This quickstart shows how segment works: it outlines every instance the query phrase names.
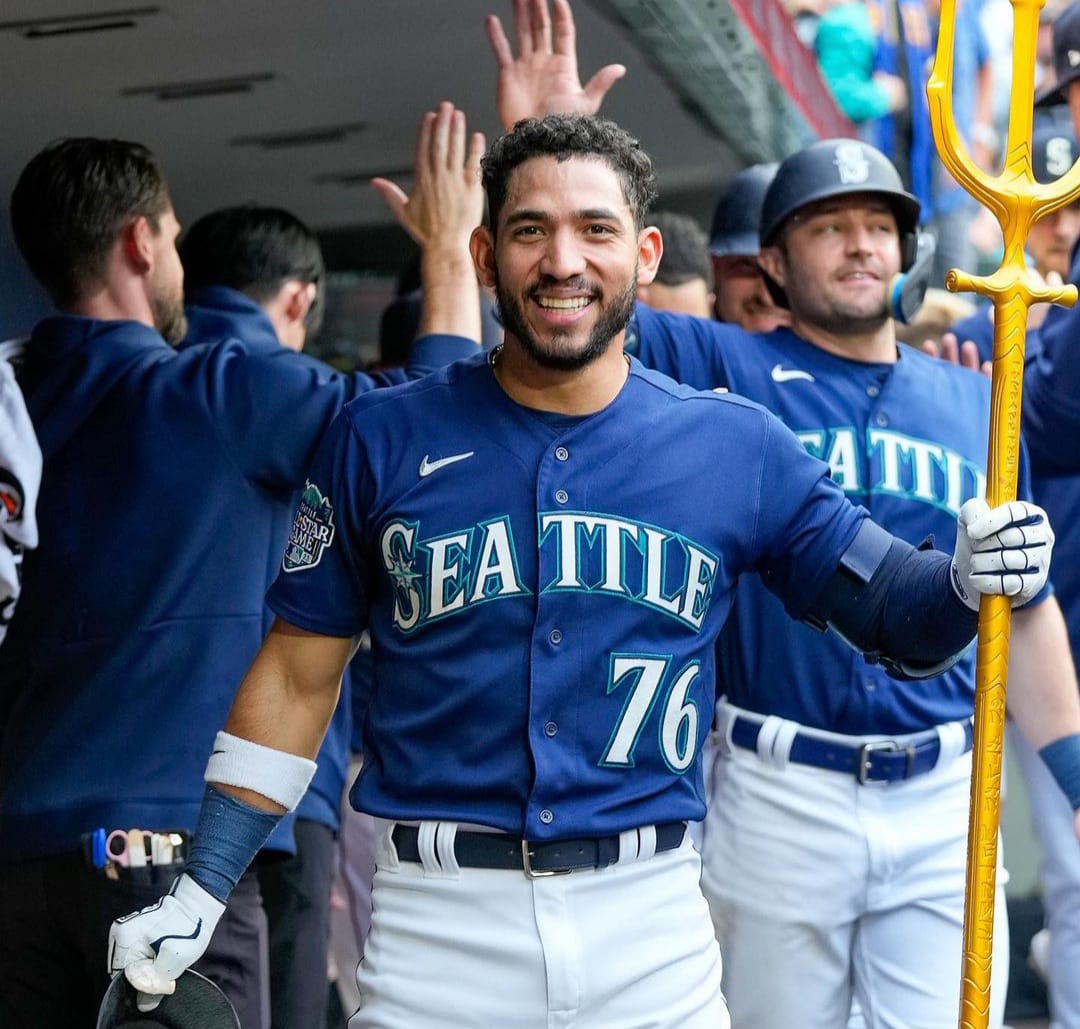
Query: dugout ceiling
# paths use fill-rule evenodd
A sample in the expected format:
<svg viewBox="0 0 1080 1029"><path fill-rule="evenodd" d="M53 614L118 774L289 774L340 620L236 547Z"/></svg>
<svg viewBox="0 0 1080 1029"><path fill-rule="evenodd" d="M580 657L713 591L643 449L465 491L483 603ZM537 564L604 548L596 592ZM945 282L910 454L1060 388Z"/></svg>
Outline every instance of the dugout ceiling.
<svg viewBox="0 0 1080 1029"><path fill-rule="evenodd" d="M373 175L390 175L406 186L419 113L446 97L467 110L471 126L495 133L494 66L483 31L483 17L493 10L509 22L510 0L174 0L130 5L120 0L4 0L0 5L0 78L3 100L0 192L6 201L21 165L48 140L63 135L111 135L144 141L162 157L182 222L219 205L253 201L286 206L321 230L377 225L389 220L365 181ZM630 72L610 96L604 111L638 135L656 158L666 201L705 217L719 183L747 162L782 156L807 136L841 125L813 69L812 56L801 50L774 0L576 0L581 70L586 77L604 63L623 62Z"/></svg>

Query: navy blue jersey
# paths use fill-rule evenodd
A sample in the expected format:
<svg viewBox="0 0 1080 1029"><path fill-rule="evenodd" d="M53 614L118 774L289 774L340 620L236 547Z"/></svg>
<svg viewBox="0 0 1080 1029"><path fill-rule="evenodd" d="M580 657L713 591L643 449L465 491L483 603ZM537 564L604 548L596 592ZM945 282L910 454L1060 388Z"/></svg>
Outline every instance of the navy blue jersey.
<svg viewBox="0 0 1080 1029"><path fill-rule="evenodd" d="M420 382L376 392L350 404L319 450L269 604L284 619L309 631L347 637L370 625L375 679L364 734L365 764L351 795L355 807L383 817L476 821L535 840L612 833L643 824L704 816L704 796L698 754L713 714L715 645L740 574L764 571L791 613L798 617L821 590L866 514L847 502L827 472L772 415L742 399L692 391L633 361L627 383L608 407L582 419L555 418L518 406L504 394L484 358L475 358Z"/></svg>
<svg viewBox="0 0 1080 1029"><path fill-rule="evenodd" d="M639 305L636 314L636 345L641 361L700 388L723 387L757 401L779 416L813 454L827 461L834 480L881 525L915 545L932 534L938 548L950 552L955 542L957 512L964 501L984 492L990 397L986 378L900 345L897 363L869 364L837 357L782 328L761 337L704 320L656 312ZM898 683L831 633L822 635L791 621L760 583L750 578L739 589L735 610L719 643L719 689L739 706L837 732L852 734L912 732L971 715L974 692L974 648L947 673L931 680ZM1019 495L1030 496L1024 471Z"/></svg>

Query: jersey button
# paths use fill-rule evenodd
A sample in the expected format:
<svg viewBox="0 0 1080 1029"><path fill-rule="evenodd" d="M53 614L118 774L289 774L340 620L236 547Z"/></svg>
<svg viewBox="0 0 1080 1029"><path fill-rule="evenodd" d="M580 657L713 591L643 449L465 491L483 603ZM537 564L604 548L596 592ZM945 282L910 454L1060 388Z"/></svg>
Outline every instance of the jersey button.
<svg viewBox="0 0 1080 1029"><path fill-rule="evenodd" d="M553 721L549 721L545 724L544 729L545 735L551 738L555 737L558 731L557 723Z"/></svg>
<svg viewBox="0 0 1080 1029"><path fill-rule="evenodd" d="M866 392L869 397L874 398L879 396L881 391L879 385L872 384L866 387Z"/></svg>
<svg viewBox="0 0 1080 1029"><path fill-rule="evenodd" d="M568 493L564 490L560 489L555 492L555 499L559 504L564 505L569 501Z"/></svg>
<svg viewBox="0 0 1080 1029"><path fill-rule="evenodd" d="M554 820L554 813L549 809L544 808L539 813L539 818L542 823L549 826Z"/></svg>
<svg viewBox="0 0 1080 1029"><path fill-rule="evenodd" d="M568 460L569 456L569 452L564 446L560 446L555 449L554 453L557 460L564 462Z"/></svg>
<svg viewBox="0 0 1080 1029"><path fill-rule="evenodd" d="M559 645L563 639L563 633L558 629L553 629L549 635L550 642L555 645Z"/></svg>
<svg viewBox="0 0 1080 1029"><path fill-rule="evenodd" d="M883 427L889 425L889 417L883 412L879 412L875 417L874 421L878 426Z"/></svg>

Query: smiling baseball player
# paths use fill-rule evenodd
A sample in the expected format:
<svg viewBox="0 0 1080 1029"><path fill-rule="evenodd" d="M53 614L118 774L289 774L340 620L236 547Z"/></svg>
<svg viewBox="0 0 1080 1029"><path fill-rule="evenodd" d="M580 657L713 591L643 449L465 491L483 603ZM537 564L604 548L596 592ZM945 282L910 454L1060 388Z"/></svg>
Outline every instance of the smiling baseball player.
<svg viewBox="0 0 1080 1029"><path fill-rule="evenodd" d="M735 1021L759 1029L844 1026L854 994L870 1027L942 1027L955 1024L960 988L954 956L960 953L974 680L974 654L924 682L904 683L848 648L835 634L822 635L791 621L755 580L741 585L719 645L717 730L720 751L704 834L703 881L725 953L725 992ZM988 383L977 374L939 362L897 343L888 310L888 284L913 259L919 207L885 157L867 144L835 139L815 144L783 162L766 196L761 227L762 255L775 295L792 309L793 328L741 339L719 326L638 309L634 336L641 360L698 386L727 387L764 404L793 430L810 452L828 462L834 480L888 529L914 543L929 537L948 547L951 522L964 503L983 494L989 406ZM1043 598L1014 617L1009 708L1032 744L1044 749L1080 730L1080 709L1063 620L1055 600ZM993 1025L1001 1024L1008 948L995 964Z"/></svg>
<svg viewBox="0 0 1080 1029"><path fill-rule="evenodd" d="M280 813L301 795L357 632L370 626L376 678L365 734L366 764L352 792L353 805L383 818L372 930L358 977L363 1000L352 1027L660 1026L711 1029L727 1025L720 958L684 823L704 813L699 755L712 712L715 646L741 575L756 571L794 617L835 624L861 648L916 676L950 663L971 639L977 590L1030 597L1043 587L1052 534L1036 508L964 509L957 558L915 549L879 529L775 418L742 399L692 391L623 356L622 341L636 286L650 281L660 257L660 236L644 223L655 182L650 160L627 133L600 119L556 117L523 122L492 145L482 166L492 226L475 231L471 248L480 280L496 290L507 335L504 348L415 384L351 404L319 448L270 605L280 616L243 683L207 767L208 790L188 869L169 897L113 925L112 960L140 990L161 994L201 952L230 888Z"/></svg>

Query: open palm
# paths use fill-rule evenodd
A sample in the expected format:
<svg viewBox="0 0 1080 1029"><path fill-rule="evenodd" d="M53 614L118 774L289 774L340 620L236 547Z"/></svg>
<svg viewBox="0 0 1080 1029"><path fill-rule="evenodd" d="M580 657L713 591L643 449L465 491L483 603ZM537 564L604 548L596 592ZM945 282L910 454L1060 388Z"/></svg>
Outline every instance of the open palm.
<svg viewBox="0 0 1080 1029"><path fill-rule="evenodd" d="M498 16L489 16L486 22L487 34L499 66L497 104L502 125L508 129L521 119L553 113L580 114L596 114L608 90L626 73L622 65L606 65L582 87L577 66L575 25L568 0L554 0L553 12L549 12L548 0L514 0L514 30L519 53L516 59Z"/></svg>

